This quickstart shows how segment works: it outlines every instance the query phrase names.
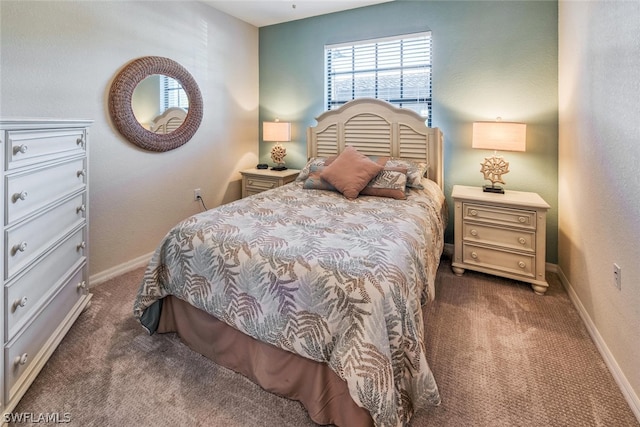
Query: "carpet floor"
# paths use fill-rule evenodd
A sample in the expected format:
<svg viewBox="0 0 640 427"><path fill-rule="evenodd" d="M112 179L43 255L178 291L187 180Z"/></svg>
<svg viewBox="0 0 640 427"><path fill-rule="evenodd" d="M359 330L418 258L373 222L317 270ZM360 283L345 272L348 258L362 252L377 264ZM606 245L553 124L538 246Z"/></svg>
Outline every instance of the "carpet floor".
<svg viewBox="0 0 640 427"><path fill-rule="evenodd" d="M443 257L437 279L437 298L428 308L426 331L427 357L441 392L442 405L420 411L413 417L409 427L439 426L640 426L591 339L577 312L555 274L548 274L550 288L545 296L536 296L527 284L471 272L457 278L450 270L450 259ZM93 288L92 304L79 318L13 412L34 414L57 413L70 418L69 426L228 426L233 427L284 426L296 427L315 426L299 403L268 393L242 376L219 366L183 345L174 333L149 336L132 316L132 303L144 270L137 269Z"/></svg>

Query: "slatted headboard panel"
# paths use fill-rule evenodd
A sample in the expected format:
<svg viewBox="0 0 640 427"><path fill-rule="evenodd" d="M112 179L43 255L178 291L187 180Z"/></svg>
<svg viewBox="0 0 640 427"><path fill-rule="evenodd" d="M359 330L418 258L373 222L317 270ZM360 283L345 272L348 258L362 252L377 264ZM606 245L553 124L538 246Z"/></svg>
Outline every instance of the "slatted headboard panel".
<svg viewBox="0 0 640 427"><path fill-rule="evenodd" d="M438 128L430 128L426 126L424 118L410 110L398 108L385 101L369 98L361 98L350 102L335 110L328 111L317 117L317 126L307 128L308 157L324 157L340 153L347 145L351 145L364 155L389 156L429 162L428 177L443 188L443 134Z"/></svg>

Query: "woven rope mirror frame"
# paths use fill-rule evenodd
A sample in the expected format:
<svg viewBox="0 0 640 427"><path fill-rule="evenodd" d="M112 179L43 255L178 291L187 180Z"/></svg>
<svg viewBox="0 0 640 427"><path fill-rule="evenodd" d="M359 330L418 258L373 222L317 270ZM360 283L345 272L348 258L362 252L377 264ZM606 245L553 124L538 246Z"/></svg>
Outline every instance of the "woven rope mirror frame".
<svg viewBox="0 0 640 427"><path fill-rule="evenodd" d="M144 149L151 151L168 151L183 145L191 139L199 127L203 116L203 106L202 97L197 83L188 71L175 61L163 57L149 56L134 60L125 66L116 76L110 87L108 105L110 115L114 124L120 133L131 142ZM189 103L188 113L183 123L175 130L166 134L158 134L145 129L138 121L134 115L132 104L132 98L135 88L144 78L155 74L164 75L175 79L181 84L188 97Z"/></svg>

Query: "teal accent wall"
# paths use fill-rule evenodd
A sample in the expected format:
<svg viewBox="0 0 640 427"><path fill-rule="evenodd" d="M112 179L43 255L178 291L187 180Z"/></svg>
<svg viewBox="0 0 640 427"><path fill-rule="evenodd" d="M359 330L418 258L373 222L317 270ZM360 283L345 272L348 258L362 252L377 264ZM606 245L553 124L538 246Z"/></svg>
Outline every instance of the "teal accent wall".
<svg viewBox="0 0 640 427"><path fill-rule="evenodd" d="M501 152L510 165L510 172L503 176L507 189L538 192L551 206L547 224L547 262L557 263L558 219L558 3L553 1L397 1L259 28L259 122L277 118L292 122L292 142L288 144L286 162L289 167L300 168L306 163L306 127L315 125L315 118L324 111L324 45L329 44L432 30L433 48L433 126L441 128L445 139L445 193L451 207L450 193L454 184L481 186L485 183L479 165L492 152L471 149L471 131L473 121L501 119L527 123L527 152ZM260 141L260 162L271 163L269 152L272 145ZM445 237L447 242L453 242L453 220L451 216Z"/></svg>

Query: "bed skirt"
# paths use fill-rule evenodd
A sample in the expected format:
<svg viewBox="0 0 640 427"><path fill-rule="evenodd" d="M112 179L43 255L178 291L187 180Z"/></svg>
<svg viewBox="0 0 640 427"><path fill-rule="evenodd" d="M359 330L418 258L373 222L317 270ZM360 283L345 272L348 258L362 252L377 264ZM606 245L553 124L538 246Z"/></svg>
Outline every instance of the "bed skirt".
<svg viewBox="0 0 640 427"><path fill-rule="evenodd" d="M157 333L176 332L183 342L193 350L221 365L245 376L266 390L275 394L299 401L303 404L312 420L320 425L333 424L339 426L360 427L373 426L373 421L368 411L356 405L350 396L346 382L341 379L325 364L308 359L259 341L231 327L207 313L173 296L166 296L163 301Z"/></svg>

